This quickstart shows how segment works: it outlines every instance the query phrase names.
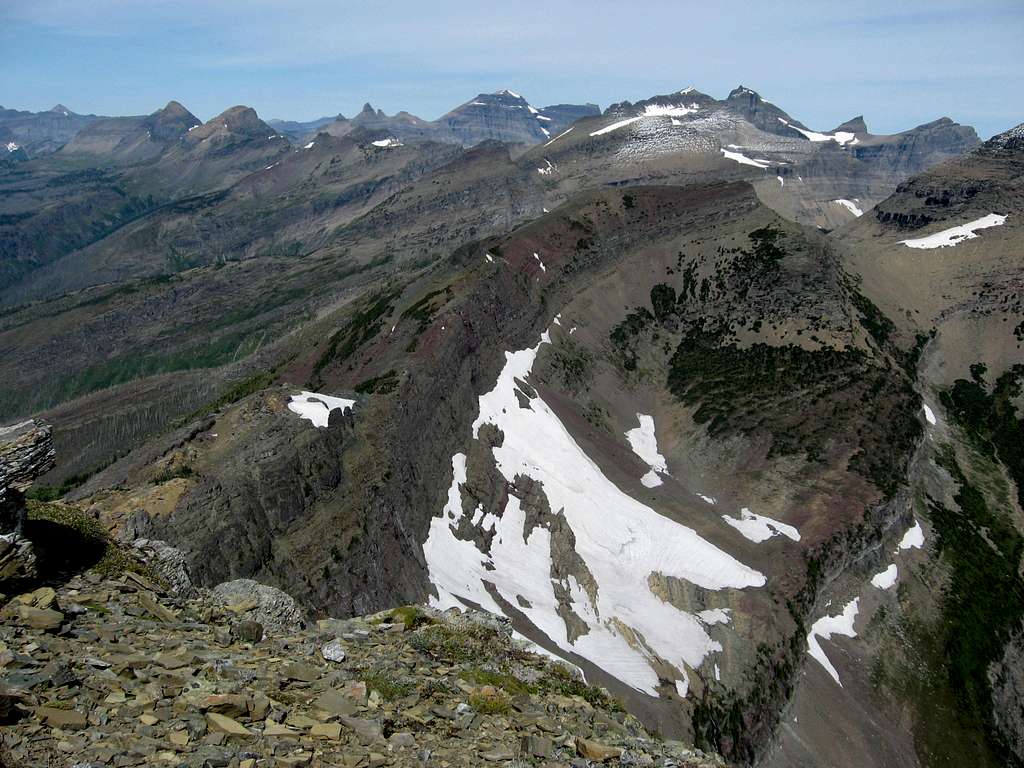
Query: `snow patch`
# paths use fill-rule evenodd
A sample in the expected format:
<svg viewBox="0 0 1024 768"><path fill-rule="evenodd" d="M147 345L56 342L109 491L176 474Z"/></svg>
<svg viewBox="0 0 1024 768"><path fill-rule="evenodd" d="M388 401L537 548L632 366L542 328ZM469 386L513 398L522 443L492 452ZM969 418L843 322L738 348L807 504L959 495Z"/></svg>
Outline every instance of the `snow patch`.
<svg viewBox="0 0 1024 768"><path fill-rule="evenodd" d="M9 142L6 144L6 148L9 153L12 153L19 149L19 145L14 142Z"/></svg>
<svg viewBox="0 0 1024 768"><path fill-rule="evenodd" d="M729 613L731 609L724 609L717 608L713 609L707 609L697 613L698 618L707 625L726 624L730 621Z"/></svg>
<svg viewBox="0 0 1024 768"><path fill-rule="evenodd" d="M700 498L706 503L710 505L717 505L717 500L713 497L708 496L700 493L695 494Z"/></svg>
<svg viewBox="0 0 1024 768"><path fill-rule="evenodd" d="M768 517L753 513L745 507L740 510L740 518L736 519L728 515L722 515L723 520L736 529L746 538L756 543L764 541L775 535L783 535L794 541L800 541L800 534L796 528Z"/></svg>
<svg viewBox="0 0 1024 768"><path fill-rule="evenodd" d="M925 418L928 424L934 425L938 422L931 408L927 404L923 404L923 410Z"/></svg>
<svg viewBox="0 0 1024 768"><path fill-rule="evenodd" d="M856 636L854 625L859 607L859 597L845 605L842 613L836 616L826 616L814 622L807 637L808 648L810 656L820 663L838 685L842 686L837 671L826 655L819 642L819 638L830 639L834 634L852 638Z"/></svg>
<svg viewBox="0 0 1024 768"><path fill-rule="evenodd" d="M898 241L911 248L924 249L930 249L942 247L953 247L965 240L974 239L978 236L975 231L1005 224L1007 216L991 213L986 216L963 225L950 228L922 238Z"/></svg>
<svg viewBox="0 0 1024 768"><path fill-rule="evenodd" d="M808 130L800 128L792 124L780 117L778 120L785 125L799 132L812 142L819 142L834 141L841 146L848 144L854 144L858 142L854 133L851 132L839 131L833 134L827 134Z"/></svg>
<svg viewBox="0 0 1024 768"><path fill-rule="evenodd" d="M858 207L854 202L846 199L837 199L835 200L831 201L844 207L857 217L863 216L863 210Z"/></svg>
<svg viewBox="0 0 1024 768"><path fill-rule="evenodd" d="M303 391L300 395L291 396L288 406L289 410L310 421L318 428L324 428L328 426L330 412L336 409L351 410L356 400L335 397L307 391Z"/></svg>
<svg viewBox="0 0 1024 768"><path fill-rule="evenodd" d="M639 427L626 431L625 435L633 451L650 469L641 479L642 484L649 488L660 486L662 482L659 473L668 475L666 459L658 450L653 416L637 413L636 415L639 422Z"/></svg>
<svg viewBox="0 0 1024 768"><path fill-rule="evenodd" d="M543 145L548 146L569 133L574 130L574 126L572 126L566 130Z"/></svg>
<svg viewBox="0 0 1024 768"><path fill-rule="evenodd" d="M885 591L895 585L898 575L898 568L895 563L890 565L883 571L873 576L871 580L872 586Z"/></svg>
<svg viewBox="0 0 1024 768"><path fill-rule="evenodd" d="M915 519L914 525L904 534L898 546L898 550L919 549L923 547L924 539L924 534L919 522Z"/></svg>
<svg viewBox="0 0 1024 768"><path fill-rule="evenodd" d="M642 117L651 117L664 116L681 117L693 113L699 109L699 105L695 103L688 105L678 105L650 104L645 107Z"/></svg>
<svg viewBox="0 0 1024 768"><path fill-rule="evenodd" d="M371 142L374 146L384 148L390 148L403 146L403 144L393 137L389 137L387 138Z"/></svg>
<svg viewBox="0 0 1024 768"><path fill-rule="evenodd" d="M544 158L544 162L546 163L546 167L541 167L537 168L537 172L542 175L551 175L558 169L546 158Z"/></svg>
<svg viewBox="0 0 1024 768"><path fill-rule="evenodd" d="M311 141L303 147L303 149L308 150L312 148L315 145L315 141Z"/></svg>
<svg viewBox="0 0 1024 768"><path fill-rule="evenodd" d="M765 160L757 160L749 158L741 153L721 148L720 150L726 159L733 160L741 164L748 165L759 168L764 169L769 167L769 161Z"/></svg>
<svg viewBox="0 0 1024 768"><path fill-rule="evenodd" d="M619 129L643 119L643 115L625 119L615 122L596 131L590 133L591 138L592 137L603 135Z"/></svg>
<svg viewBox="0 0 1024 768"><path fill-rule="evenodd" d="M535 259L538 263L542 271L542 272L546 272L546 267L542 261L538 253L534 252L533 255Z"/></svg>

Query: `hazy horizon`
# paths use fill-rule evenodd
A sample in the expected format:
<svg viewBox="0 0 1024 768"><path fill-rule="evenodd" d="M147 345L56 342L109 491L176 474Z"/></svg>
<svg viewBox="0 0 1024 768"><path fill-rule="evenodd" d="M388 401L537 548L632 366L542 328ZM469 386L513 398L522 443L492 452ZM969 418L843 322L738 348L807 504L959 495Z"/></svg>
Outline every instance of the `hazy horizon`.
<svg viewBox="0 0 1024 768"><path fill-rule="evenodd" d="M404 0L381 7L314 0L295 8L265 1L204 3L193 0L137 4L122 0L100 0L86 4L62 0L40 0L28 6L0 8L0 38L7 53L0 66L4 84L0 101L5 107L41 111L60 103L81 114L123 115L152 113L173 98L205 120L236 104L250 105L265 119L308 120L340 113L352 117L366 101L390 114L404 109L430 121L481 92L510 88L536 104L633 101L691 85L720 99L742 83L815 129L829 129L861 113L873 133L894 133L944 116L975 127L984 138L1024 121L1019 102L1007 96L1024 90L1024 6L1018 2L869 2L856 9L809 7L793 2L757 5L734 14L691 3L648 2L641 8L603 2L561 4L557 9L531 1L512 8L467 9L445 1L427 8Z"/></svg>

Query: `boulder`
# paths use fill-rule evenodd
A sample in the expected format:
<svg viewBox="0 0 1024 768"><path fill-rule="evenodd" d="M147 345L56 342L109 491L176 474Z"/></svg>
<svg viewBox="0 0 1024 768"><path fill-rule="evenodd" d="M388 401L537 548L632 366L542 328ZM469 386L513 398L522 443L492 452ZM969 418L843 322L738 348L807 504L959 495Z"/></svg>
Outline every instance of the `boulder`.
<svg viewBox="0 0 1024 768"><path fill-rule="evenodd" d="M163 541L146 539L136 539L132 544L140 560L167 585L169 591L176 596L187 598L195 597L197 592L192 580L185 556L180 550Z"/></svg>
<svg viewBox="0 0 1024 768"><path fill-rule="evenodd" d="M248 579L239 579L219 584L212 589L212 596L215 601L242 618L259 622L266 630L283 633L298 631L304 626L303 615L296 601L282 590Z"/></svg>

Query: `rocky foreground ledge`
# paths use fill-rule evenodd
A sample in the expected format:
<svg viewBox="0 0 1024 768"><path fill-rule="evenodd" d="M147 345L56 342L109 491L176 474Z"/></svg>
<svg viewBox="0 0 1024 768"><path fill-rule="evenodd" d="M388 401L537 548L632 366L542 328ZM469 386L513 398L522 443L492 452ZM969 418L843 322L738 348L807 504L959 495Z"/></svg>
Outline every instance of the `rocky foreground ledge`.
<svg viewBox="0 0 1024 768"><path fill-rule="evenodd" d="M0 764L6 768L33 766L200 766L238 768L313 766L570 766L605 765L710 767L722 765L721 759L651 736L604 691L585 684L573 669L532 652L512 638L509 626L485 614L458 614L408 607L377 615L346 620L324 619L306 627L288 595L250 581L231 582L211 591L192 588L165 544L141 542L106 555L90 569L4 600L0 630Z"/></svg>

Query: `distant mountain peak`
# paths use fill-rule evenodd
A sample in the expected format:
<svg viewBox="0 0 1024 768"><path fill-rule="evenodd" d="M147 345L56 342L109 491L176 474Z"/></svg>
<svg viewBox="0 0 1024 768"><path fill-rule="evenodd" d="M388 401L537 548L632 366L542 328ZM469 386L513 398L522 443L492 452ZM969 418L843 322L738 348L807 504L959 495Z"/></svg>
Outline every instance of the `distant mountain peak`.
<svg viewBox="0 0 1024 768"><path fill-rule="evenodd" d="M72 111L62 104L58 103L53 107L48 112L59 114L65 116L70 116L74 114Z"/></svg>
<svg viewBox="0 0 1024 768"><path fill-rule="evenodd" d="M524 99L521 95L511 90L507 89L503 89L496 91L494 95L503 96L507 96L516 99Z"/></svg>
<svg viewBox="0 0 1024 768"><path fill-rule="evenodd" d="M191 113L179 102L175 100L170 100L160 112L169 115L173 114L178 115L186 114L191 115Z"/></svg>
<svg viewBox="0 0 1024 768"><path fill-rule="evenodd" d="M761 99L760 95L755 91L741 84L739 85L728 94L727 100L744 99L748 99L758 101L762 100Z"/></svg>
<svg viewBox="0 0 1024 768"><path fill-rule="evenodd" d="M863 116L857 116L836 127L832 133L844 132L861 133L868 133L868 129L864 120Z"/></svg>

